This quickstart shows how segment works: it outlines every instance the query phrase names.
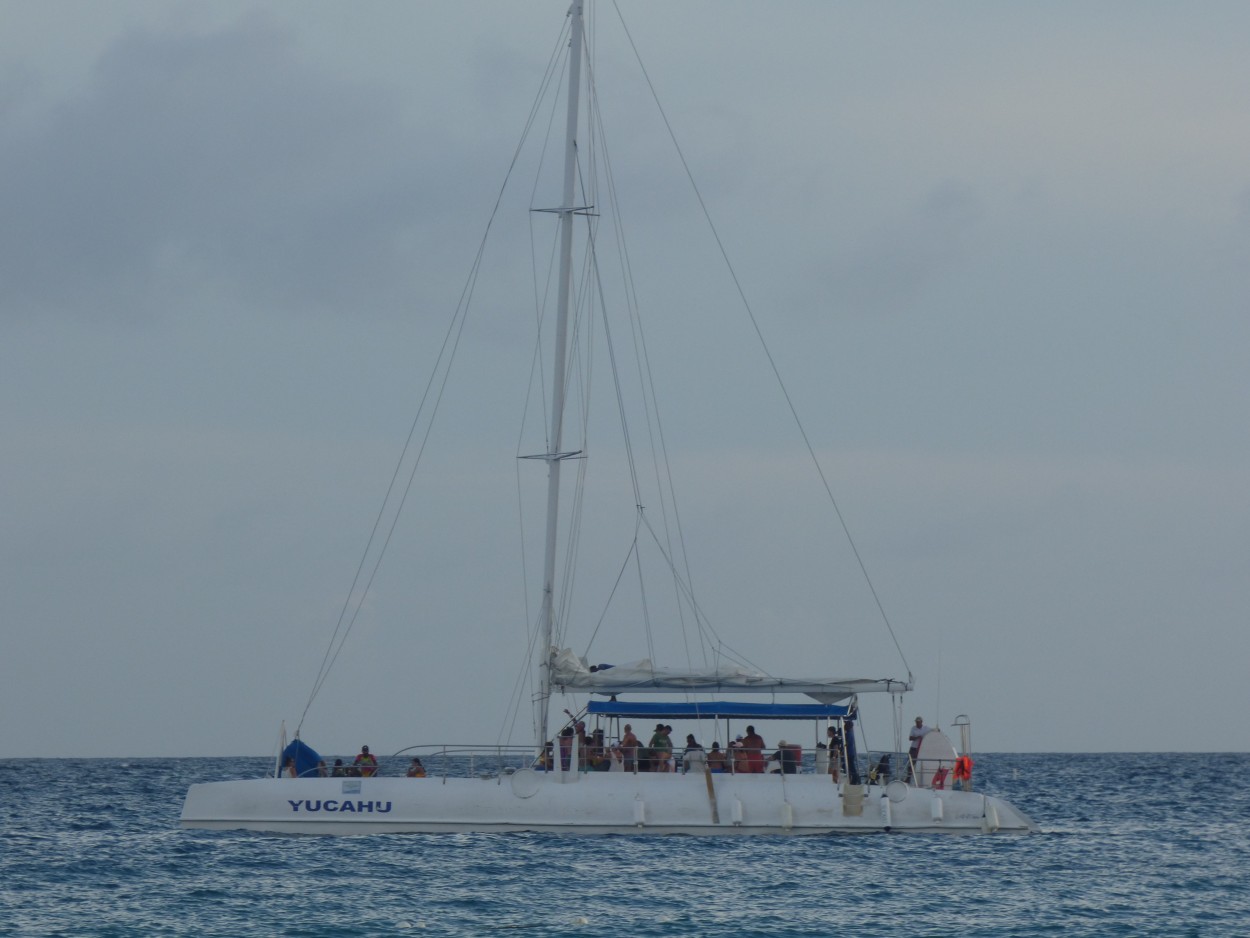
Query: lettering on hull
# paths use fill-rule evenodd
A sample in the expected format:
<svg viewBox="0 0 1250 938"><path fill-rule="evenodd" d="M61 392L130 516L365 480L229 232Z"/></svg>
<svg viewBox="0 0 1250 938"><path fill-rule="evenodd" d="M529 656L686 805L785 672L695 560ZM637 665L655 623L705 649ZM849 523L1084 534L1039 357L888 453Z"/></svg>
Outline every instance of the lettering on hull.
<svg viewBox="0 0 1250 938"><path fill-rule="evenodd" d="M294 800L287 799L293 813L315 813L319 812L342 813L389 813L392 809L392 801L368 801L362 800L358 801L329 799L325 800L314 800L310 799Z"/></svg>

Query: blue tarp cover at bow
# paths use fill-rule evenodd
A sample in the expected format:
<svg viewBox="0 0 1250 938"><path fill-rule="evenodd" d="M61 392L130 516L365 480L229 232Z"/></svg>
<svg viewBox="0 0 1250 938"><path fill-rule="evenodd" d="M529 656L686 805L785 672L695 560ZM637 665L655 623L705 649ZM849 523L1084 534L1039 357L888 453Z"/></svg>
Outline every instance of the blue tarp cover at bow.
<svg viewBox="0 0 1250 938"><path fill-rule="evenodd" d="M321 760L320 755L310 747L297 738L290 743L282 752L282 765L285 769L288 759L294 758L297 775L301 777L315 777L319 775L318 764Z"/></svg>
<svg viewBox="0 0 1250 938"><path fill-rule="evenodd" d="M613 701L589 701L586 712L593 715L636 718L705 719L731 718L754 719L805 719L840 718L848 715L848 706L828 704L798 704L720 701L692 702L625 702Z"/></svg>

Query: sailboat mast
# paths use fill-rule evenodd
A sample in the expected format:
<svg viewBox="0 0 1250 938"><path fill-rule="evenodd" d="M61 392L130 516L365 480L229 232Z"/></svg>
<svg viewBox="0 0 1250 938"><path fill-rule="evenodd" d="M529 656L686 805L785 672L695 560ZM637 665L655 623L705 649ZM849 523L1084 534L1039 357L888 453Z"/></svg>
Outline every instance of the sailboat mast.
<svg viewBox="0 0 1250 938"><path fill-rule="evenodd" d="M555 620L555 575L557 555L558 517L562 440L567 360L568 323L572 288L572 250L577 170L576 136L578 125L581 59L583 40L583 0L574 0L570 9L571 29L563 197L559 212L561 219L561 242L549 448L547 456L548 478L546 537L541 635L537 650L539 687L535 700L535 723L539 749L544 748L548 735L549 701L551 690L550 660Z"/></svg>

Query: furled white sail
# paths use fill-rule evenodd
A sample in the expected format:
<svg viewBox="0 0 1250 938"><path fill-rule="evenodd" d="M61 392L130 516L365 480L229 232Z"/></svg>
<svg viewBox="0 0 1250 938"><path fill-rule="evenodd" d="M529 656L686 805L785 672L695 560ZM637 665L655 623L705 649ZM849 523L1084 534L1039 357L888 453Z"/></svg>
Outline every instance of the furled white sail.
<svg viewBox="0 0 1250 938"><path fill-rule="evenodd" d="M888 678L879 679L799 678L777 677L735 665L707 669L689 670L655 667L649 659L610 665L592 665L569 649L552 649L550 664L551 685L563 691L582 691L601 694L664 692L709 693L724 691L756 693L788 693L805 694L823 703L833 703L861 693L878 692L902 693L911 689L910 682Z"/></svg>

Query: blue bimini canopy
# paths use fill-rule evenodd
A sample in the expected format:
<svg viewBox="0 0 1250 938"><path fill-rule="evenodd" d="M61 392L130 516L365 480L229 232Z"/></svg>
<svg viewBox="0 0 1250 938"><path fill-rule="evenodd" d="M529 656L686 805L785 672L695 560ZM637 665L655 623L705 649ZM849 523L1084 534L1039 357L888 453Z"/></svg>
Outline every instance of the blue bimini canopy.
<svg viewBox="0 0 1250 938"><path fill-rule="evenodd" d="M641 702L601 701L591 700L587 706L587 712L594 715L633 718L679 719L714 719L727 718L775 720L822 719L842 718L848 715L849 708L841 705L825 704L797 704L720 701L690 702Z"/></svg>

